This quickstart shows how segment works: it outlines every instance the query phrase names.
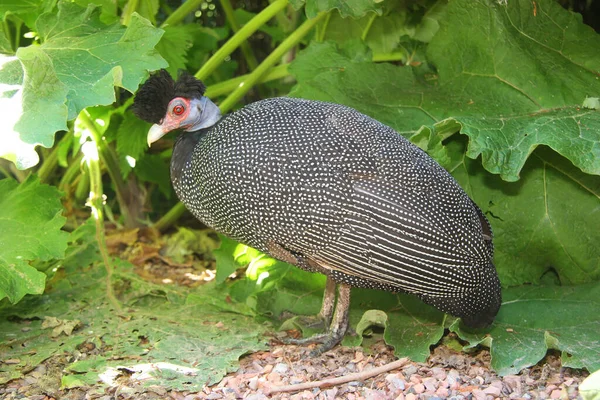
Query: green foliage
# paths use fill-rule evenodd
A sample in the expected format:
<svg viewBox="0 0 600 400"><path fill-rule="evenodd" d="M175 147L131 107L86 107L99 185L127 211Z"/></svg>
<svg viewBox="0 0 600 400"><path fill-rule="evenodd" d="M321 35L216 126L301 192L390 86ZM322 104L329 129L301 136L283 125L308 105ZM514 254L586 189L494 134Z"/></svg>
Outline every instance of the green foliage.
<svg viewBox="0 0 600 400"><path fill-rule="evenodd" d="M200 391L205 384L215 384L228 372L235 370L238 358L249 351L257 351L264 348L263 334L265 327L245 315L243 304L236 308L226 301L224 292L205 287L202 297L187 290L154 285L139 278L128 263L118 262L114 284L121 301L127 306L127 314L117 313L106 300L105 272L103 268L76 267L72 269L65 279L55 282L51 290L41 296L28 298L14 307L0 309L0 351L5 359L17 359L19 363L5 364L0 372L0 384L20 376L57 352L68 352L94 350L79 360L75 357L71 359L62 378L64 387L73 387L93 385L102 378L107 383L119 373L118 368L126 368L134 371L149 368L149 377L141 382L146 385L159 385L167 389ZM72 332L51 333L54 328L42 322L53 318L59 327L77 326ZM14 332L21 332L15 338ZM156 364L152 369L149 364Z"/></svg>
<svg viewBox="0 0 600 400"><path fill-rule="evenodd" d="M0 193L0 299L8 297L0 311L0 352L20 363L3 366L0 381L12 380L59 351L73 352L90 343L102 351L67 366L63 387L95 384L101 372L114 373L119 365L141 371L150 363L160 366L149 382L182 390L197 390L206 382L213 383L232 368L240 355L263 347L263 327L255 316L266 316L278 324L293 314L314 315L321 304L324 276L304 272L226 238L214 253L217 263L216 283L190 292L145 282L125 262L115 259L112 271L103 243L103 225L80 217L88 193L96 215L107 214L116 226L140 227L161 216L155 227L164 230L181 217L182 207L169 208L174 200L169 175L170 139L148 150L145 138L148 126L130 113L131 96L150 71L165 67L172 75L185 68L204 80L225 111L258 98L287 95L346 104L390 126L428 152L455 177L490 219L495 236L496 264L504 289L504 303L495 325L484 332L464 332L456 321L410 296L354 289L350 319L358 335L345 337L344 344L359 346L375 325L384 329L384 338L400 355L423 361L448 327L473 346L490 345L496 371L511 374L542 359L548 347L562 351L565 366L598 370L600 322L593 311L598 308L600 199L600 36L553 0L528 1L460 0L377 1L299 0L277 0L263 10L211 10L225 13L225 26L197 2L189 0L172 12L165 1L10 1L0 3L0 52L17 57L0 59L0 106L4 111L0 124L0 156L29 171L18 171L0 162ZM210 251L187 243L202 241L185 228L169 242L167 250L183 256ZM109 287L126 309L117 313L109 307ZM69 218L70 239L60 230L65 220L60 210ZM43 296L23 296L42 292L48 275L51 283Z"/></svg>
<svg viewBox="0 0 600 400"><path fill-rule="evenodd" d="M119 24L106 25L99 20L100 8L91 4L86 9L72 3L60 2L57 10L41 14L36 21L36 30L41 43L18 49L16 55L23 69L22 96L13 96L12 101L18 103L15 108L22 108L22 113L16 124L11 118L7 123L14 123L14 129L21 141L29 146L0 149L0 154L15 161L19 168L27 168L37 164L37 156L33 151L33 146L39 144L45 147L52 147L55 131L67 129L66 121L74 119L85 107L110 104L115 101L114 85L134 92L148 72L168 65L154 49L163 32L135 14L127 29ZM4 126L3 131L12 131L13 125Z"/></svg>
<svg viewBox="0 0 600 400"><path fill-rule="evenodd" d="M547 148L540 148L533 153L521 173L521 179L515 183L507 183L485 172L480 164L464 156L464 147L457 143L447 146L453 158L452 174L489 216L494 231L495 260L503 285L517 285L525 283L539 283L544 274L556 274L561 283L570 284L598 281L600 277L600 249L591 244L600 240L600 232L596 228L600 222L600 214L590 211L598 208L600 193L600 177L586 174L573 166L569 161Z"/></svg>
<svg viewBox="0 0 600 400"><path fill-rule="evenodd" d="M291 0L290 2L296 9L300 9L303 6L305 6L305 11L308 18L313 18L320 12L326 12L335 9L339 10L340 14L344 17L360 17L369 12L380 12L380 2L376 1L354 0L342 1L344 0Z"/></svg>
<svg viewBox="0 0 600 400"><path fill-rule="evenodd" d="M600 283L595 283L579 286L549 286L512 288L503 292L503 304L496 322L486 335L465 332L459 328L457 321L449 328L458 333L460 337L470 342L468 349L482 343L490 345L492 357L492 366L501 375L514 374L526 367L534 364L545 356L547 349L561 350L562 365L566 367L579 368L586 368L590 371L600 370L600 316L597 312L600 301Z"/></svg>
<svg viewBox="0 0 600 400"><path fill-rule="evenodd" d="M8 179L0 180L0 242L0 300L7 297L10 302L16 303L27 294L41 294L44 289L46 276L27 263L32 260L44 261L63 257L67 244L67 233L60 231L66 219L60 215L62 208L60 201L60 194L56 188L48 185L41 185L37 179L31 178L19 185L16 181Z"/></svg>

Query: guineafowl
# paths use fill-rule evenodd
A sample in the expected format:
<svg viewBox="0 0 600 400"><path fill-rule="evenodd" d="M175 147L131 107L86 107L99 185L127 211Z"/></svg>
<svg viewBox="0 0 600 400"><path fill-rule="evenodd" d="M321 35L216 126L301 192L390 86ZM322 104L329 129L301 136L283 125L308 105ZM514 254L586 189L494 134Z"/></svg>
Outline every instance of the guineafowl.
<svg viewBox="0 0 600 400"><path fill-rule="evenodd" d="M351 286L413 294L442 311L461 318L468 327L484 327L492 323L501 304L501 288L493 260L492 230L486 217L446 170L391 128L349 107L325 102L283 97L260 100L222 117L217 105L204 96L205 86L191 75L183 72L176 81L163 69L146 81L136 95L133 110L141 119L154 123L148 134L149 145L174 129L182 130L175 143L170 168L172 183L179 198L195 217L222 234L305 270L326 274L327 282L320 317L331 326L326 333L309 338L305 341L322 343L317 352L328 350L341 341L347 329Z"/></svg>

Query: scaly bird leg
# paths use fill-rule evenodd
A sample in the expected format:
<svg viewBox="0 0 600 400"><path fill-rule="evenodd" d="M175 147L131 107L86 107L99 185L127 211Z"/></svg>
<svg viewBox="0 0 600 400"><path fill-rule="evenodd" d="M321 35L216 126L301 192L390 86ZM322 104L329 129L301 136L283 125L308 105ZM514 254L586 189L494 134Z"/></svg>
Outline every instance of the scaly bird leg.
<svg viewBox="0 0 600 400"><path fill-rule="evenodd" d="M323 298L322 306L318 316L325 322L325 326L329 326L331 322L334 311L335 301L335 295L336 283L331 277L327 276L326 284L324 293Z"/></svg>
<svg viewBox="0 0 600 400"><path fill-rule="evenodd" d="M287 343L300 345L312 343L320 343L322 344L310 353L313 357L329 350L340 342L347 331L349 322L348 315L350 300L351 286L344 284L339 284L338 289L338 294L337 303L331 324L328 333L318 334L308 338L296 340L288 340ZM327 289L326 291L325 297L327 297ZM325 308L325 304L322 308Z"/></svg>

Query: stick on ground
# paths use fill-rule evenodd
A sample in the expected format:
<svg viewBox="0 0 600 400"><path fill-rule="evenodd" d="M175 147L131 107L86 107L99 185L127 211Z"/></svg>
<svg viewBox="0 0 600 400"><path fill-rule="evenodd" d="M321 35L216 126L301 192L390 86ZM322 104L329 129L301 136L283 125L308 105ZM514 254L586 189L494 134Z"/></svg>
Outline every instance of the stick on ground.
<svg viewBox="0 0 600 400"><path fill-rule="evenodd" d="M323 380L291 385L277 386L269 388L264 388L265 394L269 394L285 392L292 392L301 391L318 387L321 388L333 386L355 381L362 381L388 371L400 368L409 363L409 358L403 358L393 362L374 368L357 373L346 375L341 377L325 379Z"/></svg>

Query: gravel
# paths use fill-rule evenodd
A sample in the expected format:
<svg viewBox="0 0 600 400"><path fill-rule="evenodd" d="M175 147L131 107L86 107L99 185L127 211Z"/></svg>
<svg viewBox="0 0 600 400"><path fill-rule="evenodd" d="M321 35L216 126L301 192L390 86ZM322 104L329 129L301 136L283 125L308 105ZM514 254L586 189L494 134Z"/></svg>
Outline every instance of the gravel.
<svg viewBox="0 0 600 400"><path fill-rule="evenodd" d="M344 376L384 365L395 360L392 349L378 341L370 349L338 347L318 357L309 357L310 347L272 344L270 350L247 355L240 362L240 368L235 372L229 374L217 384L196 393L169 391L157 387L144 388L122 381L120 387L102 390L99 386L86 389L60 390L60 371L56 371L57 381L53 387L50 383L47 370L56 369L56 364L40 365L25 377L0 387L0 398L9 400L18 399L46 400L59 399L160 399L195 400L246 399L250 400L281 399L297 400L310 399L384 400L388 399L405 400L440 399L463 400L527 399L577 399L579 385L587 375L585 371L562 368L560 364L560 352L550 352L542 362L516 375L499 376L490 369L490 353L484 349L472 354L461 353L444 346L436 347L426 363L409 362L402 367L363 381L356 380L334 387L322 387L294 392L267 394L276 386L297 384ZM122 390L126 386L136 389L132 391Z"/></svg>

